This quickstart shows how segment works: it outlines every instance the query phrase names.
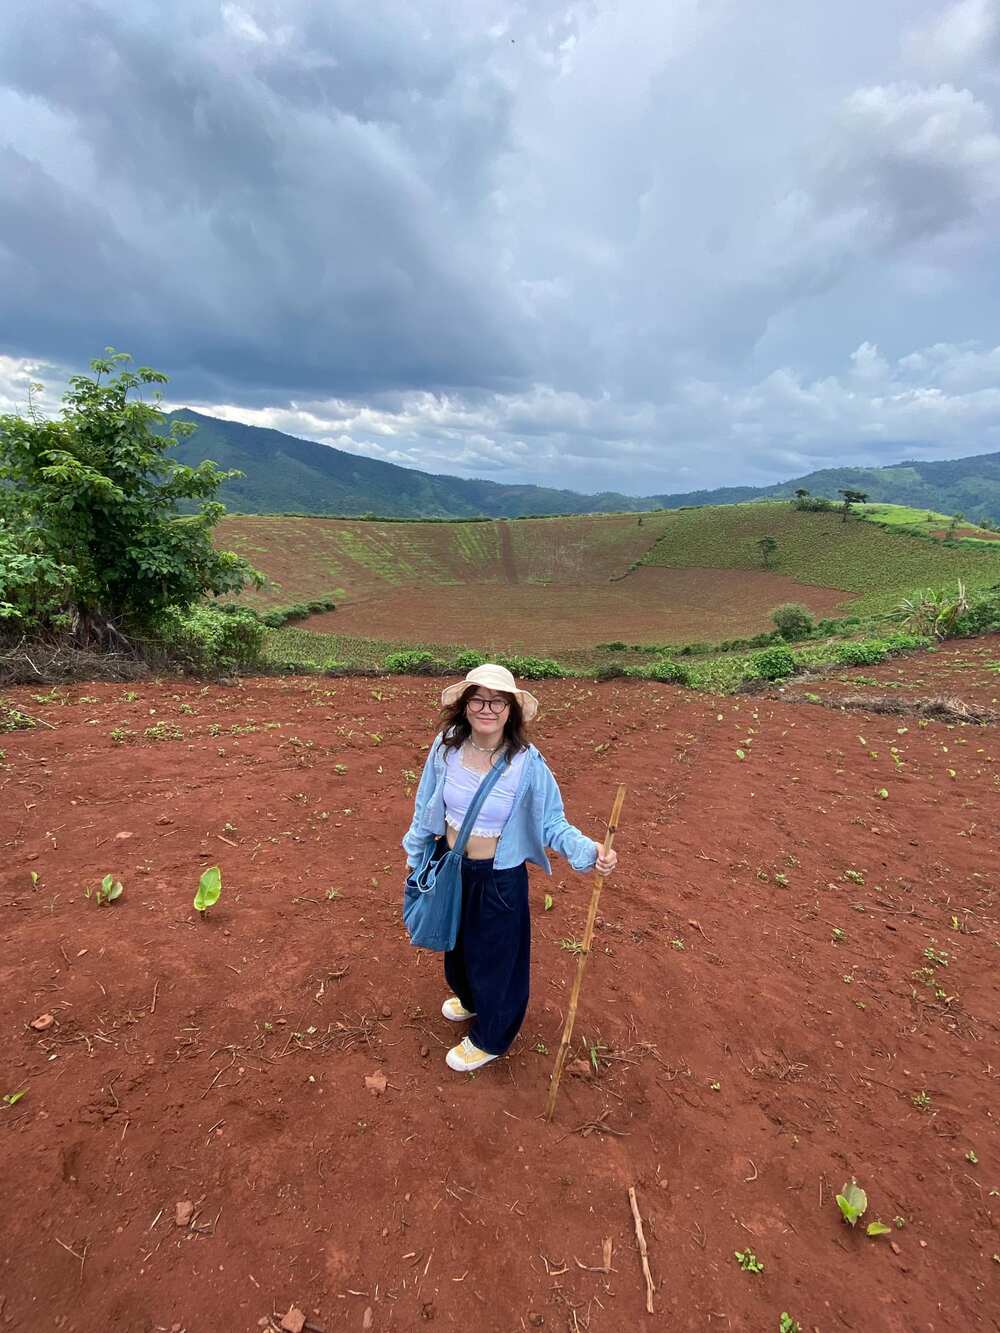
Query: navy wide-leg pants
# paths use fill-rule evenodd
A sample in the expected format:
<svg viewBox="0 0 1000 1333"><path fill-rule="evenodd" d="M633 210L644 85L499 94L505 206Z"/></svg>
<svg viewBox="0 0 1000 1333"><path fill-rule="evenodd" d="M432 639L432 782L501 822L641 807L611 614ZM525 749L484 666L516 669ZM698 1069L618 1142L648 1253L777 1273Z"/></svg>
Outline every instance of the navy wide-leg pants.
<svg viewBox="0 0 1000 1333"><path fill-rule="evenodd" d="M492 859L462 859L462 911L455 948L444 955L445 978L465 1008L475 1013L468 1036L478 1049L497 1056L505 1052L516 1037L526 1014L529 992L530 952L530 926L527 865L507 869L496 870Z"/></svg>

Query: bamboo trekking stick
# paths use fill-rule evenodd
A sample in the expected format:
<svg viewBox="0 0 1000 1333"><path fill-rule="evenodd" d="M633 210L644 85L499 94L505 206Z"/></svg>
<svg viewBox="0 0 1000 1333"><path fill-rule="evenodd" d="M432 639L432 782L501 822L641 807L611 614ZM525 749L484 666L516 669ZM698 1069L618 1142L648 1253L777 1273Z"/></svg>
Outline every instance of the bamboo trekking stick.
<svg viewBox="0 0 1000 1333"><path fill-rule="evenodd" d="M603 876L595 872L593 888L588 915L564 1028L551 1080L545 1117L550 1122L554 1112L561 1077L570 1049L573 1030L584 972L593 937L599 899L603 883ZM613 839L617 828L626 789L624 785L619 785L615 799L603 846L603 855L607 856L612 847Z"/></svg>

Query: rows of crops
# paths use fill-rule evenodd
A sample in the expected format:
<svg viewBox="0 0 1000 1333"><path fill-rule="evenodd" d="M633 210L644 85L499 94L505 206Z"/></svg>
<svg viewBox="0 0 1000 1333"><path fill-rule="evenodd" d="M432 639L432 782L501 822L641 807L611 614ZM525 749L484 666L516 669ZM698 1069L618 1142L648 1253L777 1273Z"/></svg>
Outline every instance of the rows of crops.
<svg viewBox="0 0 1000 1333"><path fill-rule="evenodd" d="M762 563L758 540L769 534L779 543L771 561L773 569L808 584L840 588L854 594L852 609L861 614L886 610L916 587L963 581L970 589L985 588L1000 582L1000 553L984 542L981 547L946 546L855 519L843 523L838 513L802 513L786 503L776 502L679 510L668 514L662 535L640 563L671 567L754 568Z"/></svg>

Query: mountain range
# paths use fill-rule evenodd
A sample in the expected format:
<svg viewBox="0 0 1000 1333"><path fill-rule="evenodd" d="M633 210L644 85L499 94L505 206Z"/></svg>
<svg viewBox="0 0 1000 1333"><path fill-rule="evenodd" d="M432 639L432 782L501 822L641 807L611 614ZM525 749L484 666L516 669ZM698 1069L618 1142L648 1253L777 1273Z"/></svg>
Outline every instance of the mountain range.
<svg viewBox="0 0 1000 1333"><path fill-rule="evenodd" d="M836 499L841 488L865 491L870 500L964 514L968 519L1000 521L1000 452L947 461L908 461L877 468L855 467L820 470L767 487L738 486L638 497L611 492L588 496L574 491L431 474L360 456L273 430L212 417L185 408L166 414L166 420L190 421L198 428L172 452L178 461L193 466L209 458L225 469L239 469L245 476L225 483L219 497L233 513L294 513L411 518L507 517L604 512L634 512L785 497L800 488Z"/></svg>

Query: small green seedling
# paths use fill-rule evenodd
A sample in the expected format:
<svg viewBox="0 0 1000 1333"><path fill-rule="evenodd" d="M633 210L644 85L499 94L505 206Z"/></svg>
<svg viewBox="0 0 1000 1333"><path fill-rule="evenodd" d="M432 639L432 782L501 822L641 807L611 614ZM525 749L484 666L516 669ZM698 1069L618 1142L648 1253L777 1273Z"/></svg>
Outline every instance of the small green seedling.
<svg viewBox="0 0 1000 1333"><path fill-rule="evenodd" d="M23 1090L9 1094L4 1095L0 1100L0 1104L5 1108L14 1106L26 1094L27 1088Z"/></svg>
<svg viewBox="0 0 1000 1333"><path fill-rule="evenodd" d="M873 1238L891 1233L891 1228L883 1223L879 1220L875 1220L868 1224L866 1228L866 1235Z"/></svg>
<svg viewBox="0 0 1000 1333"><path fill-rule="evenodd" d="M893 1223L896 1229L900 1230L904 1228L906 1224L906 1219L900 1215L896 1215L893 1219Z"/></svg>
<svg viewBox="0 0 1000 1333"><path fill-rule="evenodd" d="M607 1049L604 1044L599 1042L589 1043L584 1038L584 1043L588 1052L589 1061L596 1073L600 1074L600 1067L599 1060L602 1053Z"/></svg>
<svg viewBox="0 0 1000 1333"><path fill-rule="evenodd" d="M926 1090L922 1090L918 1093L913 1095L911 1099L913 1105L919 1110L924 1111L930 1109L932 1103L930 1094Z"/></svg>
<svg viewBox="0 0 1000 1333"><path fill-rule="evenodd" d="M33 888L37 887L40 877L38 872L34 870L30 870L31 883Z"/></svg>
<svg viewBox="0 0 1000 1333"><path fill-rule="evenodd" d="M795 1320L786 1312L782 1312L779 1319L779 1333L801 1333L801 1326L799 1322Z"/></svg>
<svg viewBox="0 0 1000 1333"><path fill-rule="evenodd" d="M340 890L336 888L331 888L326 891L326 900L331 901L337 900L341 895Z"/></svg>
<svg viewBox="0 0 1000 1333"><path fill-rule="evenodd" d="M846 938L846 932L841 928L834 927L832 933L832 941L836 943L843 942Z"/></svg>
<svg viewBox="0 0 1000 1333"><path fill-rule="evenodd" d="M570 938L565 938L560 940L560 947L564 950L579 955L586 953L587 951L582 941Z"/></svg>
<svg viewBox="0 0 1000 1333"><path fill-rule="evenodd" d="M740 1268L744 1271L756 1274L764 1271L764 1267L763 1263L759 1261L752 1250L748 1249L744 1251L736 1251L735 1256Z"/></svg>
<svg viewBox="0 0 1000 1333"><path fill-rule="evenodd" d="M216 866L208 869L202 874L194 900L194 907L201 913L204 920L208 909L217 903L221 894L221 869Z"/></svg>
<svg viewBox="0 0 1000 1333"><path fill-rule="evenodd" d="M868 1203L866 1192L852 1178L851 1182L843 1187L842 1193L836 1195L836 1201L841 1212L843 1220L853 1228L867 1209Z"/></svg>
<svg viewBox="0 0 1000 1333"><path fill-rule="evenodd" d="M122 896L124 890L121 881L113 881L113 877L109 874L104 877L100 886L92 890L89 886L85 891L85 898L94 897L98 906L109 904Z"/></svg>
<svg viewBox="0 0 1000 1333"><path fill-rule="evenodd" d="M554 901L551 894L546 893L544 896L544 910L547 912L552 910L554 905Z"/></svg>
<svg viewBox="0 0 1000 1333"><path fill-rule="evenodd" d="M878 796L883 800L887 800L889 796L889 793L887 789L883 787L878 790Z"/></svg>
<svg viewBox="0 0 1000 1333"><path fill-rule="evenodd" d="M548 1049L545 1043L541 1041L537 1041L534 1047L535 1052L541 1055L548 1055Z"/></svg>
<svg viewBox="0 0 1000 1333"><path fill-rule="evenodd" d="M979 1161L978 1157L974 1149L970 1149L965 1155L965 1160L973 1165L978 1165Z"/></svg>
<svg viewBox="0 0 1000 1333"><path fill-rule="evenodd" d="M859 885L864 885L865 882L863 873L852 869L848 869L844 873L845 878Z"/></svg>

